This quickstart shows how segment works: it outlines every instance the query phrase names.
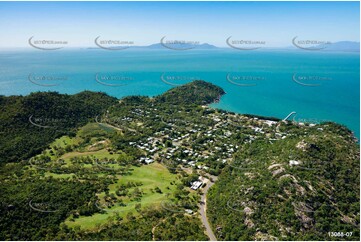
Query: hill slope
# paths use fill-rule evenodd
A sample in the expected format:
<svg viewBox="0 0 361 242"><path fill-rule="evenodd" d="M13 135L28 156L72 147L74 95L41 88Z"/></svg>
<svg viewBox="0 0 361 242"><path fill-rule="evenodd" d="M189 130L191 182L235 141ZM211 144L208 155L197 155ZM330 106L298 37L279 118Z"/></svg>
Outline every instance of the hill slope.
<svg viewBox="0 0 361 242"><path fill-rule="evenodd" d="M71 131L85 124L96 116L105 111L105 109L111 105L116 103L116 99L103 93L97 93L85 91L74 95L67 95L54 92L41 92L33 93L27 96L20 96L0 97L0 141L1 145L0 150L0 164L4 162L9 162L20 161L38 153L56 138Z"/></svg>
<svg viewBox="0 0 361 242"><path fill-rule="evenodd" d="M235 155L234 160L223 172L210 192L209 201L209 208L210 220L217 234L218 239L225 240L338 240L359 240L359 221L359 188L360 171L359 162L360 157L358 145L353 141L352 136L347 130L338 125L329 123L320 125L317 134L311 131L302 136L278 140L274 142L260 141L254 142L245 146ZM343 232L345 235L329 234L333 232Z"/></svg>
<svg viewBox="0 0 361 242"><path fill-rule="evenodd" d="M221 96L225 94L223 89L210 83L200 80L199 80L177 87L173 88L161 95L156 97L156 102L166 102L172 104L189 104L204 105L209 104L218 100Z"/></svg>

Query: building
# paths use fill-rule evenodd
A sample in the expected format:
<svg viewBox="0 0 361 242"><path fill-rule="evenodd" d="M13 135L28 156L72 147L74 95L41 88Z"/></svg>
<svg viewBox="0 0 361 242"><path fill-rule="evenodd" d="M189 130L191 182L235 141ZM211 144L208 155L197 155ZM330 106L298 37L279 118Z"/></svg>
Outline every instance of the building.
<svg viewBox="0 0 361 242"><path fill-rule="evenodd" d="M200 181L196 181L192 183L191 184L191 189L196 190L200 188L203 183Z"/></svg>

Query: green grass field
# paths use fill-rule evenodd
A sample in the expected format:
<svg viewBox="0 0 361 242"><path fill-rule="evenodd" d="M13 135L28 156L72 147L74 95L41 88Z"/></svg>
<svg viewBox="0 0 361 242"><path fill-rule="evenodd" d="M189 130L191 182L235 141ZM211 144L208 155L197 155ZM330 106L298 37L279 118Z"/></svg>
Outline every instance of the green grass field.
<svg viewBox="0 0 361 242"><path fill-rule="evenodd" d="M70 227L80 226L81 229L89 230L94 229L99 225L107 222L108 218L118 213L124 220L127 213L132 212L134 216L138 214L135 208L135 204L141 204L141 208L150 207L159 207L162 201L167 200L167 196L174 192L178 179L176 175L170 173L167 168L158 163L154 163L149 165L144 165L140 167L133 167L134 169L131 175L123 176L119 176L118 182L109 186L109 193L114 193L117 186L131 182L140 182L144 184L137 188L142 189L143 195L140 201L131 201L131 199L127 197L121 197L126 206L121 206L117 204L110 208L104 208L105 213L98 213L91 216L81 216L73 221L68 220L64 223ZM159 187L162 193L152 191L155 187ZM102 201L105 194L102 193L97 195ZM103 209L103 203L98 205ZM173 181L173 185L169 184ZM134 188L128 190L132 191Z"/></svg>
<svg viewBox="0 0 361 242"><path fill-rule="evenodd" d="M62 159L66 162L69 163L71 158L78 157L89 156L93 156L98 159L100 160L104 158L113 159L111 158L115 159L120 155L118 154L109 154L109 152L107 150L103 149L101 150L96 151L80 152L76 151L67 153L60 157Z"/></svg>
<svg viewBox="0 0 361 242"><path fill-rule="evenodd" d="M132 166L128 175L116 175L117 180L116 183L109 185L109 194L113 194L118 200L111 206L107 204L105 198L107 193L103 192L97 195L99 203L96 205L104 211L89 216L80 216L77 218L69 217L64 223L70 227L79 227L86 230L94 230L100 225L107 223L107 221L116 215L126 221L126 215L130 212L135 216L140 213L136 209L137 204L141 209L155 207L159 207L162 201L167 201L169 196L171 198L177 186L180 182L176 174L171 174L166 167L158 163L153 163L149 165ZM104 133L115 132L113 129L105 130L101 125L94 123L90 123L81 128L77 133L76 137L71 138L66 135L54 141L50 146L43 154L51 158L49 165L59 159L65 160L65 164L61 167L68 167L73 166L71 158L80 157L91 156L100 160L112 159L116 160L120 154L109 153L107 149L110 145ZM49 171L44 172L45 177L62 178L70 178L75 176L75 173L65 174L56 174ZM127 187L128 194L119 196L115 194L120 185L126 185L130 182L138 186ZM60 156L53 155L57 150L62 149L65 151L67 146L77 146L81 144L81 149L74 149L66 151ZM118 164L109 164L104 166L105 171L112 168L118 169L123 167ZM104 146L96 151L90 148L100 142ZM96 168L98 177L106 176L108 172L103 172ZM95 164L81 164L82 168L91 169ZM46 166L33 166L33 169L41 168L43 171ZM136 197L136 191L141 191L141 195ZM89 140L83 146L82 143L87 139Z"/></svg>

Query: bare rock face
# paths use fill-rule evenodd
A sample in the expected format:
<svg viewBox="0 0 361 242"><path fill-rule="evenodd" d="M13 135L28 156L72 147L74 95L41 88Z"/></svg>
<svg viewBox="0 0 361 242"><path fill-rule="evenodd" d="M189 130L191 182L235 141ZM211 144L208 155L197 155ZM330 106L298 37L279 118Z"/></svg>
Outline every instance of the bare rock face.
<svg viewBox="0 0 361 242"><path fill-rule="evenodd" d="M249 179L253 179L257 176L256 175L255 173L247 172L243 174L248 177Z"/></svg>
<svg viewBox="0 0 361 242"><path fill-rule="evenodd" d="M259 231L255 234L255 240L266 241L277 241L278 239L277 237L270 235L266 233L263 233Z"/></svg>
<svg viewBox="0 0 361 242"><path fill-rule="evenodd" d="M341 220L342 221L349 224L356 225L355 221L356 220L348 216L344 215L342 215Z"/></svg>
<svg viewBox="0 0 361 242"><path fill-rule="evenodd" d="M253 228L254 226L254 224L252 220L248 218L246 218L244 222L245 225L249 228Z"/></svg>
<svg viewBox="0 0 361 242"><path fill-rule="evenodd" d="M286 170L284 169L282 164L273 164L271 165L267 168L270 172L271 172L273 177L276 176Z"/></svg>
<svg viewBox="0 0 361 242"><path fill-rule="evenodd" d="M249 207L245 207L244 210L243 210L246 215L250 215L255 212L250 208Z"/></svg>
<svg viewBox="0 0 361 242"><path fill-rule="evenodd" d="M313 225L314 220L306 215L313 212L313 209L309 206L302 202L298 202L300 203L293 203L295 214L298 217L302 224L304 228L308 229L312 227Z"/></svg>
<svg viewBox="0 0 361 242"><path fill-rule="evenodd" d="M276 170L272 171L272 175L273 177L278 175L279 174L280 174L286 170L282 167L281 168Z"/></svg>
<svg viewBox="0 0 361 242"><path fill-rule="evenodd" d="M276 167L282 167L282 164L273 164L269 166L268 169L269 170L271 170Z"/></svg>
<svg viewBox="0 0 361 242"><path fill-rule="evenodd" d="M303 150L301 151L306 151L306 150L308 146L308 144L303 140L301 141L298 143L297 142L296 148Z"/></svg>
<svg viewBox="0 0 361 242"><path fill-rule="evenodd" d="M290 174L284 174L286 175L282 175L280 178L279 176L279 180L286 178L291 178L294 183L298 183L297 179L292 175Z"/></svg>

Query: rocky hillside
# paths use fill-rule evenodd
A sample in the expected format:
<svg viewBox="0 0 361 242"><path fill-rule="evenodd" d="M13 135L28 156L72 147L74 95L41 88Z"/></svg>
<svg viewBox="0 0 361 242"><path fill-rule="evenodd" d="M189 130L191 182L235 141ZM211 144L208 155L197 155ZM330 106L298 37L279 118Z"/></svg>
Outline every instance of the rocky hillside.
<svg viewBox="0 0 361 242"><path fill-rule="evenodd" d="M209 199L209 211L208 215L218 239L223 240L359 240L359 188L360 170L359 161L360 157L358 144L354 140L352 134L344 127L329 122L312 128L306 128L295 125L283 125L278 128L279 133L288 133L287 138L274 141L257 140L243 146L241 150L235 155L234 160L223 172L210 192ZM344 232L338 234L332 232Z"/></svg>

